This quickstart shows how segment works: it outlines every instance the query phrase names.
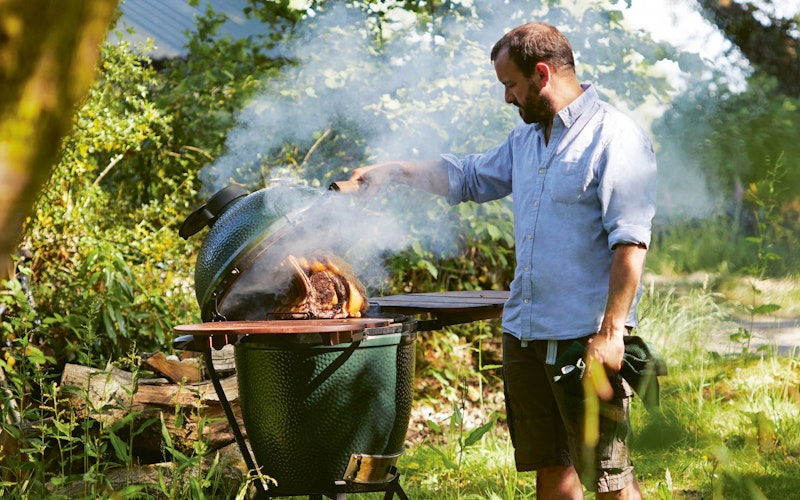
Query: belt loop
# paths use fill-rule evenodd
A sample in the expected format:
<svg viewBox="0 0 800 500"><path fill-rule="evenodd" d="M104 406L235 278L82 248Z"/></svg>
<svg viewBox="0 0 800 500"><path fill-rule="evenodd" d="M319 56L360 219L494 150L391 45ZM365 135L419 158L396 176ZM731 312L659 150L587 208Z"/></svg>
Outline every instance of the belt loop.
<svg viewBox="0 0 800 500"><path fill-rule="evenodd" d="M548 340L547 347L546 365L554 365L556 361L558 344L557 340Z"/></svg>

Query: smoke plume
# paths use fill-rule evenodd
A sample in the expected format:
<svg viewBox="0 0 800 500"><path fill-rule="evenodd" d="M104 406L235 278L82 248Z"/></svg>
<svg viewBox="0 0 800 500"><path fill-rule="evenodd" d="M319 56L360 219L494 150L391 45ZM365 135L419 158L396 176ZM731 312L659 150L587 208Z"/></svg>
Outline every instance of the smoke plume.
<svg viewBox="0 0 800 500"><path fill-rule="evenodd" d="M535 18L562 27L573 42L579 66L582 60L592 61L595 42L568 25L562 9L549 10L539 6L524 13L512 3L474 2L474 17L440 25L440 33L418 33L413 16L399 8L385 16L381 29L396 55L380 60L375 57L369 30L375 27L375 15L338 4L327 12L321 12L302 25L310 28L281 49L296 64L284 70L281 77L268 83L268 90L253 99L239 114L236 127L228 133L226 154L200 174L212 192L232 182L239 182L243 166L260 164L275 149L288 142L312 143L321 132L343 117L367 133L371 160L404 159L433 159L455 147L457 154L480 152L502 140L517 120L516 112L505 105L489 59L490 46L509 28ZM405 249L416 240L428 238L436 243L436 251L444 253L455 246L456 236L443 213L448 208L432 204L432 197L426 193L392 189L386 196L367 201L350 199L326 200L326 217L320 217L319 225L305 232L308 240L292 242L298 252L311 251L323 245L343 251L369 287L381 282L386 276L381 263L387 255ZM301 173L288 167L271 171L266 188L279 180L287 185L309 182ZM469 119L488 124L486 132L479 137L465 134L462 124ZM599 86L600 90L616 86L609 78L635 79L623 72L611 72ZM473 103L477 100L494 103L481 108L483 116L461 103ZM466 41L454 47L447 43L457 35ZM695 191L698 198L705 196L706 188L700 183Z"/></svg>

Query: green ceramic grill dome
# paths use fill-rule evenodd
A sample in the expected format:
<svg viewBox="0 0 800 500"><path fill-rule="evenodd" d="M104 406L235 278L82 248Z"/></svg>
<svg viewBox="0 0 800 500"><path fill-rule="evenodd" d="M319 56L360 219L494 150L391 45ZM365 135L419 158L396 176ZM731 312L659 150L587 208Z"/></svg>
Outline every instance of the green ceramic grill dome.
<svg viewBox="0 0 800 500"><path fill-rule="evenodd" d="M211 225L198 254L195 269L195 291L203 321L211 321L218 306L217 301L229 291L241 271L240 266L258 257L276 234L296 223L299 215L321 196L320 191L309 188L277 186L260 190L247 195L242 188L234 189L233 199L218 209L220 213L213 213L206 216L207 224L198 224L197 232L205 225ZM210 201L194 213L203 213ZM188 235L195 234L187 230Z"/></svg>

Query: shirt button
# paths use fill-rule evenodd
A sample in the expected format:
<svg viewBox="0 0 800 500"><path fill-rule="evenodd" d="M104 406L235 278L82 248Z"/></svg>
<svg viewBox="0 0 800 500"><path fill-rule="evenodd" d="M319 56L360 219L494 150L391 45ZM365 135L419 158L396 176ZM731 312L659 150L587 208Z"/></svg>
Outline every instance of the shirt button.
<svg viewBox="0 0 800 500"><path fill-rule="evenodd" d="M539 170L539 174L544 174L546 171L546 169L544 168L540 168Z"/></svg>
<svg viewBox="0 0 800 500"><path fill-rule="evenodd" d="M532 240L532 237L534 237L530 234L528 234L527 237L528 240Z"/></svg>
<svg viewBox="0 0 800 500"><path fill-rule="evenodd" d="M524 269L525 272L528 272L530 268L528 267L530 266L525 266Z"/></svg>
<svg viewBox="0 0 800 500"><path fill-rule="evenodd" d="M526 304L530 302L530 299L526 298L524 299L524 303L526 303Z"/></svg>
<svg viewBox="0 0 800 500"><path fill-rule="evenodd" d="M539 205L539 201L537 200L538 201L534 201L533 204L534 207L538 207Z"/></svg>

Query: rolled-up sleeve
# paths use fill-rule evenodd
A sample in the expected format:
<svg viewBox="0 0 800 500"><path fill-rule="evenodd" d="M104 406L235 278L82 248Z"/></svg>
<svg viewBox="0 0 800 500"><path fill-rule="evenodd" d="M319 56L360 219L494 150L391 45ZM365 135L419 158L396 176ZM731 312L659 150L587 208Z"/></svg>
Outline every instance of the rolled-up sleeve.
<svg viewBox="0 0 800 500"><path fill-rule="evenodd" d="M609 250L620 244L634 244L649 247L651 238L652 222L656 209L657 185L656 158L652 144L648 136L640 129L632 124L618 124L619 133L614 134L604 151L604 157L600 164L604 170L598 189L602 209L603 225L608 234Z"/></svg>
<svg viewBox="0 0 800 500"><path fill-rule="evenodd" d="M466 200L465 193L465 179L464 170L460 160L452 154L443 154L441 157L448 170L449 190L445 200L451 205L456 205Z"/></svg>
<svg viewBox="0 0 800 500"><path fill-rule="evenodd" d="M511 148L508 140L482 154L465 156L462 160L451 154L445 154L441 156L448 169L449 190L445 200L452 205L467 201L474 201L480 203L502 198L510 194L512 189L512 161Z"/></svg>

